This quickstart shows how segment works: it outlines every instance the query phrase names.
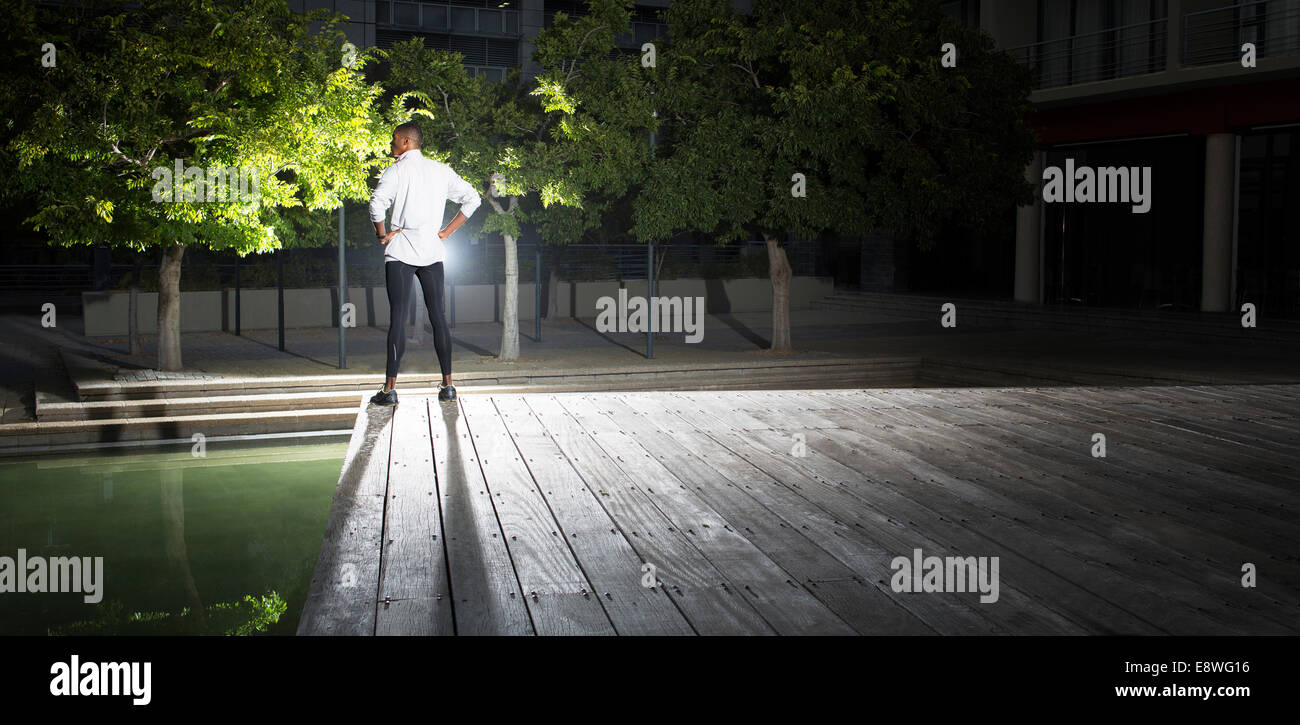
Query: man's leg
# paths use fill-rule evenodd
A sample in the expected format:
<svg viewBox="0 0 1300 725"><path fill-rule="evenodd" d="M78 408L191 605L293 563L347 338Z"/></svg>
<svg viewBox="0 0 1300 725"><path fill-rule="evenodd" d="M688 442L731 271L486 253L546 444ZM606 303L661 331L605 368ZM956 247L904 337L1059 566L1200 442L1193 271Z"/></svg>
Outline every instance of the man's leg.
<svg viewBox="0 0 1300 725"><path fill-rule="evenodd" d="M371 400L380 404L395 402L395 395L391 396L391 402L380 399L395 388L400 362L404 352L406 319L409 309L411 282L416 268L398 261L389 261L385 263L386 287L389 304L390 326L387 337L386 352L386 380L383 389Z"/></svg>
<svg viewBox="0 0 1300 725"><path fill-rule="evenodd" d="M444 265L440 262L419 269L416 273L419 278L433 331L435 351L437 355L442 375L442 386L452 389L448 396L439 395L441 399L454 399L454 391L452 387L452 363L450 334L444 311Z"/></svg>

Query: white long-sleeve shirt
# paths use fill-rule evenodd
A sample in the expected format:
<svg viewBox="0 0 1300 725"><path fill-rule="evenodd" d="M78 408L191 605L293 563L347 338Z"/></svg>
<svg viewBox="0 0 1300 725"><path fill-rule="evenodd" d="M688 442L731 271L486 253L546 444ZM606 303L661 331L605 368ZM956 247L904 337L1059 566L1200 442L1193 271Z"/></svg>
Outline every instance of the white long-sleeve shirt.
<svg viewBox="0 0 1300 725"><path fill-rule="evenodd" d="M399 261L415 266L426 266L445 260L445 244L437 235L442 227L447 199L460 204L460 212L468 219L482 203L479 193L446 164L423 156L417 148L405 152L383 172L369 204L371 222L383 221L388 207L393 207L388 231L399 228L403 231L393 236L385 248L385 261Z"/></svg>

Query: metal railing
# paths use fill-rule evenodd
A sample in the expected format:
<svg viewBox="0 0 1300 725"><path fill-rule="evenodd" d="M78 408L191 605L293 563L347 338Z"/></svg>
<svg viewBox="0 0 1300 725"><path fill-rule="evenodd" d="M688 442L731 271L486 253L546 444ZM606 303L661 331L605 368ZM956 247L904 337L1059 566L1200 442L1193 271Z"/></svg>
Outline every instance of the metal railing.
<svg viewBox="0 0 1300 725"><path fill-rule="evenodd" d="M620 47L631 47L640 48L643 43L666 38L667 34L667 24L662 23L639 21L632 21L631 26L631 33L615 35L615 44Z"/></svg>
<svg viewBox="0 0 1300 725"><path fill-rule="evenodd" d="M80 291L91 288L94 271L92 265L68 264L35 264L33 265L0 265L0 289L8 293L21 292L53 292Z"/></svg>
<svg viewBox="0 0 1300 725"><path fill-rule="evenodd" d="M1165 17L1149 21L1015 47L1007 50L1017 61L1030 67L1040 88L1051 88L1159 72L1165 70L1168 27Z"/></svg>
<svg viewBox="0 0 1300 725"><path fill-rule="evenodd" d="M279 262L285 262L285 284L291 288L330 286L337 275L336 250L330 246L315 248L295 248L237 259L234 254L197 249L187 254L182 262L182 290L201 290L274 288L279 280ZM689 278L723 279L768 276L768 258L764 242L748 241L724 245L678 243L656 245L656 276L666 279ZM543 245L543 272L549 276L551 265L555 265L558 279L569 281L592 281L645 279L647 262L645 244L576 244L559 246ZM0 265L0 286L9 292L90 291L95 285L93 264L47 264L43 265ZM449 244L447 281L457 284L499 284L504 282L504 243L489 240L474 245L461 241ZM346 257L347 279L351 287L384 286L382 247L349 248ZM827 261L818 241L795 241L784 244L793 272L797 275L814 275ZM116 262L110 265L105 289L125 289L136 270L135 264ZM520 279L531 279L535 271L535 243L519 242ZM142 289L152 292L159 264L152 258L140 265Z"/></svg>
<svg viewBox="0 0 1300 725"><path fill-rule="evenodd" d="M432 32L489 34L503 36L518 37L520 33L518 9L486 8L451 4L408 2L397 0L379 0L376 5L377 24L407 29L415 29Z"/></svg>
<svg viewBox="0 0 1300 725"><path fill-rule="evenodd" d="M504 66L480 65L465 64L467 71L470 76L475 76L482 75L491 81L500 82L504 82L509 75L510 67Z"/></svg>
<svg viewBox="0 0 1300 725"><path fill-rule="evenodd" d="M1257 58L1300 53L1300 0L1261 0L1184 14L1182 21L1182 41L1181 58L1184 65L1205 65L1239 61L1243 56L1242 45L1253 42Z"/></svg>
<svg viewBox="0 0 1300 725"><path fill-rule="evenodd" d="M720 246L709 244L656 244L656 277L664 279L693 278L717 279L738 278L766 278L768 274L768 258L765 242L749 241ZM544 272L548 276L552 264L559 279L575 282L646 279L646 244L572 244L542 247ZM448 279L460 284L500 284L504 282L504 245L498 242L476 245L459 244L449 251ZM784 245L794 275L815 275L821 261L822 248L818 242L792 241ZM533 243L519 243L520 279L532 278L534 263L532 249Z"/></svg>

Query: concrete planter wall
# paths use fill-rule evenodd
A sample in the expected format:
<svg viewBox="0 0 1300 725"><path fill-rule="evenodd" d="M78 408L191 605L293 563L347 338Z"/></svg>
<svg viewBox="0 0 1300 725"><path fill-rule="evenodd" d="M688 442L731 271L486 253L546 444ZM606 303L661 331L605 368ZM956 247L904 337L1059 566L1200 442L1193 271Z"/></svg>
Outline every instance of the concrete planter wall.
<svg viewBox="0 0 1300 725"><path fill-rule="evenodd" d="M770 280L764 279L710 280L689 278L658 281L655 286L658 296L702 297L706 298L706 308L709 313L765 312L771 310L772 296ZM619 286L618 282L559 283L558 288L557 311L560 316L573 316L576 309L578 317L593 317L597 314L596 301L603 296L610 296L617 300ZM829 277L795 277L791 279L790 309L809 309L812 301L831 296L834 292L834 280ZM629 280L625 282L628 297L646 296L646 280Z"/></svg>
<svg viewBox="0 0 1300 725"><path fill-rule="evenodd" d="M337 292L330 289L285 289L285 327L328 327L337 325L337 312L334 301ZM240 329L268 329L278 327L278 293L276 289L241 290L240 299ZM233 289L224 290L227 312L225 329L233 330L235 317L235 295ZM188 303L187 293L183 293L182 310ZM357 319L359 325L363 324L364 317L359 313Z"/></svg>
<svg viewBox="0 0 1300 725"><path fill-rule="evenodd" d="M700 279L661 280L656 286L659 296L705 297L708 313L762 312L771 310L771 283L765 279L706 280ZM227 290L182 292L181 325L183 332L235 330L235 290ZM285 289L285 323L287 328L330 327L338 325L337 291L333 289ZM127 291L82 292L85 332L88 337L126 335L129 300ZM455 323L493 322L499 320L505 297L504 285L461 285L455 287ZM619 282L613 281L596 282L559 283L556 291L558 316L591 318L597 314L596 302L603 295L618 299ZM241 330L275 329L278 324L277 289L243 289L240 296ZM385 288L351 287L347 300L356 306L356 325L388 327L390 309ZM794 277L791 282L791 309L808 309L812 301L833 295L833 279L821 277ZM156 334L157 293L138 293L137 321L142 334ZM534 320L535 300L534 283L519 283L519 320ZM646 296L646 280L626 280L627 296ZM450 286L444 303L449 315L452 309Z"/></svg>
<svg viewBox="0 0 1300 725"><path fill-rule="evenodd" d="M129 292L125 291L107 292L82 292L84 330L87 336L124 336L128 334ZM222 308L221 301L224 293L220 291L182 292L181 313L181 332L209 331L222 329ZM157 330L157 293L139 292L137 296L137 324L141 334L155 334Z"/></svg>

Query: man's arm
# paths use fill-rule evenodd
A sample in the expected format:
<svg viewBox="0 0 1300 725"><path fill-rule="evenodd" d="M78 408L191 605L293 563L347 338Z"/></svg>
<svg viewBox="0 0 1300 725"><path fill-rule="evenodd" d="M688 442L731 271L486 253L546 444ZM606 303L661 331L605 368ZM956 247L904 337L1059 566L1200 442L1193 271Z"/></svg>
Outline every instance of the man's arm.
<svg viewBox="0 0 1300 725"><path fill-rule="evenodd" d="M444 240L456 231L468 219L462 211L458 211L456 215L448 225L439 231L439 238Z"/></svg>
<svg viewBox="0 0 1300 725"><path fill-rule="evenodd" d="M396 189L396 175L393 171L395 166L391 166L383 172L371 199L369 205L370 218L375 225L376 232L380 242L385 244L399 229L389 233L385 234L385 214L394 201Z"/></svg>
<svg viewBox="0 0 1300 725"><path fill-rule="evenodd" d="M444 240L457 230L475 212L482 202L480 195L475 188L458 175L452 172L448 190L447 198L459 204L461 208L451 222L439 232L439 237Z"/></svg>

